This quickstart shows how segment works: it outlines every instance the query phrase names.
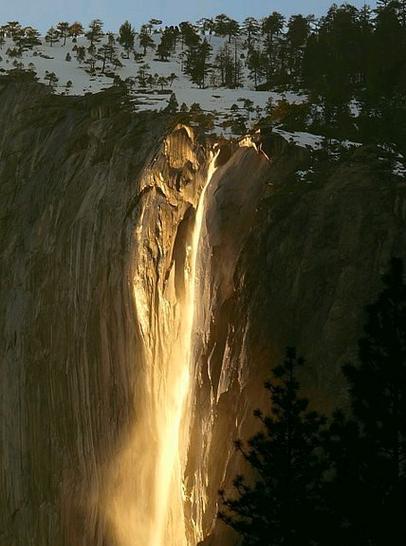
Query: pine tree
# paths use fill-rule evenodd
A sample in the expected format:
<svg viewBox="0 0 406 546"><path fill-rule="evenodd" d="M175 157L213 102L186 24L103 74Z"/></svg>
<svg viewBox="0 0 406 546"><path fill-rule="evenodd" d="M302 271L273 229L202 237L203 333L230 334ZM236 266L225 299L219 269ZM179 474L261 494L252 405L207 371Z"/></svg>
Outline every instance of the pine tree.
<svg viewBox="0 0 406 546"><path fill-rule="evenodd" d="M96 19L91 21L88 32L86 33L86 37L90 42L90 47L94 47L95 43L101 42L100 41L103 35L103 30L102 32L103 25L102 21L100 19Z"/></svg>
<svg viewBox="0 0 406 546"><path fill-rule="evenodd" d="M63 42L63 46L67 45L66 44L66 41L69 34L69 30L70 26L68 22L59 22L56 28L60 36L64 41Z"/></svg>
<svg viewBox="0 0 406 546"><path fill-rule="evenodd" d="M247 45L248 49L251 49L252 41L256 39L258 35L260 30L260 26L257 20L253 17L248 17L243 21L242 28L243 32L247 37Z"/></svg>
<svg viewBox="0 0 406 546"><path fill-rule="evenodd" d="M84 46L80 46L76 48L76 53L75 51L77 61L80 63L82 63L85 61L86 57L86 50Z"/></svg>
<svg viewBox="0 0 406 546"><path fill-rule="evenodd" d="M253 474L251 482L240 475L235 478L234 485L236 496L231 497L220 491L223 507L219 514L220 518L239 533L244 545L272 546L281 545L293 546L317 544L319 520L323 515L323 504L321 499L322 477L325 467L318 452L321 444L321 431L326 419L317 413L308 411L308 400L298 397L299 385L296 378L297 369L304 364L303 359L297 357L294 349L288 349L283 364L273 369L273 379L265 385L270 394L273 414L265 417L259 409L253 413L262 424L263 430L250 439L247 446L240 441L236 441L236 446L247 462Z"/></svg>
<svg viewBox="0 0 406 546"><path fill-rule="evenodd" d="M168 77L169 78L167 78L170 85L172 88L173 83L177 78L176 74L172 72Z"/></svg>
<svg viewBox="0 0 406 546"><path fill-rule="evenodd" d="M166 35L165 32L162 34L161 41L157 47L157 53L161 61L167 61L169 56L170 56L171 42L167 34Z"/></svg>
<svg viewBox="0 0 406 546"><path fill-rule="evenodd" d="M144 63L139 67L136 78L139 87L144 88L146 87L148 75L148 71L151 67L146 63Z"/></svg>
<svg viewBox="0 0 406 546"><path fill-rule="evenodd" d="M224 46L220 49L215 58L215 62L217 70L219 70L220 74L221 85L229 88L233 88L235 79L234 74L234 64L233 59L230 48L228 44L224 44Z"/></svg>
<svg viewBox="0 0 406 546"><path fill-rule="evenodd" d="M180 23L179 28L180 28L182 43L182 50L185 45L190 48L196 46L200 42L200 38L194 25L189 22L185 21Z"/></svg>
<svg viewBox="0 0 406 546"><path fill-rule="evenodd" d="M202 18L197 21L197 26L202 34L206 34L207 32L211 35L213 33L214 27L214 23L213 19L209 18Z"/></svg>
<svg viewBox="0 0 406 546"><path fill-rule="evenodd" d="M151 37L146 26L147 25L143 25L140 32L139 37L139 43L140 45L143 49L143 55L146 56L147 48L151 48L154 49L155 45L154 41Z"/></svg>
<svg viewBox="0 0 406 546"><path fill-rule="evenodd" d="M267 39L270 44L273 44L273 40L274 36L280 34L283 28L285 20L282 14L277 12L273 12L270 16L265 17L262 22L262 30L263 34L267 36Z"/></svg>
<svg viewBox="0 0 406 546"><path fill-rule="evenodd" d="M161 75L162 76L158 76L156 80L157 84L160 86L161 90L162 93L163 91L165 86L167 85L168 81L166 77Z"/></svg>
<svg viewBox="0 0 406 546"><path fill-rule="evenodd" d="M214 30L217 35L220 36L224 37L228 35L228 31L230 20L230 18L225 14L223 13L216 16L214 22Z"/></svg>
<svg viewBox="0 0 406 546"><path fill-rule="evenodd" d="M231 38L234 37L234 38L238 36L240 32L240 28L239 24L236 20L230 19L227 24L226 29L227 34L229 43L231 42Z"/></svg>
<svg viewBox="0 0 406 546"><path fill-rule="evenodd" d="M102 62L101 73L103 74L105 71L107 61L112 58L112 50L108 43L102 45L102 46L98 48L96 58Z"/></svg>
<svg viewBox="0 0 406 546"><path fill-rule="evenodd" d="M205 79L210 69L209 62L208 62L211 55L212 48L205 38L203 42L196 46L189 49L185 65L185 72L190 75L192 81L202 88L205 88Z"/></svg>
<svg viewBox="0 0 406 546"><path fill-rule="evenodd" d="M121 26L119 30L119 34L118 41L123 47L127 53L127 58L129 58L130 50L132 50L134 46L135 38L135 30L127 19Z"/></svg>
<svg viewBox="0 0 406 546"><path fill-rule="evenodd" d="M59 41L59 32L53 27L51 27L48 31L45 37L45 41L50 44L51 47L56 43Z"/></svg>
<svg viewBox="0 0 406 546"><path fill-rule="evenodd" d="M173 114L177 113L179 106L176 97L175 93L171 93L170 99L169 99L167 107L163 110L168 113Z"/></svg>
<svg viewBox="0 0 406 546"><path fill-rule="evenodd" d="M366 307L366 321L364 334L359 341L358 365L347 364L343 369L349 383L352 416L347 418L342 411L336 412L326 438L326 448L334 464L335 478L330 486L326 501L337 524L334 532L335 544L347 544L351 546L399 546L405 543L406 535L405 513L406 509L406 342L406 287L402 261L393 258L389 272L383 278L385 287L373 304Z"/></svg>
<svg viewBox="0 0 406 546"><path fill-rule="evenodd" d="M406 290L403 265L400 259L393 259L389 271L383 278L385 287L375 302L367 307L367 319L363 336L359 342L359 366L350 365L344 366L344 372L349 382L353 414L360 427L362 440L367 447L368 454L367 465L367 474L371 480L379 473L379 479L372 482L378 487L376 513L373 526L376 534L374 538L376 544L387 544L389 536L391 545L401 545L406 537L404 496L406 483Z"/></svg>
<svg viewBox="0 0 406 546"><path fill-rule="evenodd" d="M17 36L21 31L21 24L17 21L8 21L6 25L5 24L6 35L14 40L15 36Z"/></svg>
<svg viewBox="0 0 406 546"><path fill-rule="evenodd" d="M38 31L34 28L29 26L29 27L22 28L20 32L16 33L14 37L14 41L17 46L22 52L26 49L32 49L34 46L41 45L40 35Z"/></svg>
<svg viewBox="0 0 406 546"><path fill-rule="evenodd" d="M249 50L247 58L247 66L250 73L250 77L254 82L255 89L257 88L258 82L260 78L264 75L264 60L262 52L259 50L253 48Z"/></svg>
<svg viewBox="0 0 406 546"><path fill-rule="evenodd" d="M54 72L50 72L46 71L45 74L44 78L47 82L48 80L48 86L52 88L54 88L58 82L59 80Z"/></svg>

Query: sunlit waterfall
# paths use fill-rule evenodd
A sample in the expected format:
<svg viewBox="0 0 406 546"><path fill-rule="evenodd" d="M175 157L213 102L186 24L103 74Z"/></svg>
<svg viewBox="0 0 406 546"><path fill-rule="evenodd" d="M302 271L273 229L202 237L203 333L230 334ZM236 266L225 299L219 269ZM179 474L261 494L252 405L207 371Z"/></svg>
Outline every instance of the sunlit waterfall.
<svg viewBox="0 0 406 546"><path fill-rule="evenodd" d="M196 210L192 236L186 250L185 275L185 292L180 315L180 326L176 339L172 340L166 368L163 372L165 377L157 378L160 387L158 393L160 399L157 404L160 427L160 436L156 468L155 491L155 519L148 546L180 546L187 543L183 517L183 500L182 487L183 465L187 441L187 430L182 430L182 426L187 428L189 421L185 404L190 386L191 361L193 345L193 323L196 305L199 297L196 280L197 268L196 268L202 224L205 210L206 192L215 170L215 157L212 157L209 164L206 180L200 195Z"/></svg>
<svg viewBox="0 0 406 546"><path fill-rule="evenodd" d="M175 290L175 268L172 262L166 279L164 270L160 270L153 286L151 282L151 262L147 251L137 266L137 274L134 280L134 296L143 348L143 368L140 381L143 386L139 389L136 404L138 419L111 470L113 476L108 501L108 516L119 546L189 546L184 515L184 503L183 476L187 453L190 417L189 394L191 390L190 379L193 362L193 326L196 306L199 299L197 276L197 266L203 220L205 215L206 193L214 172L217 154L212 153L196 207L192 231L186 238L182 295ZM144 244L143 221L141 217L139 232L140 247Z"/></svg>

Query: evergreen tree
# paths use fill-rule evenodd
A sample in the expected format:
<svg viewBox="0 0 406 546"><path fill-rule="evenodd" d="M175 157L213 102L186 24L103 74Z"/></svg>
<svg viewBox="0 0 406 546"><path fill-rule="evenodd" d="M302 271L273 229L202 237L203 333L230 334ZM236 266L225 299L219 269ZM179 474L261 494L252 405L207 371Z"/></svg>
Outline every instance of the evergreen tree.
<svg viewBox="0 0 406 546"><path fill-rule="evenodd" d="M213 19L209 18L202 18L196 22L197 26L202 34L206 34L207 33L212 34L214 30L214 23Z"/></svg>
<svg viewBox="0 0 406 546"><path fill-rule="evenodd" d="M292 48L298 49L304 46L309 35L310 31L310 27L309 22L307 18L301 15L294 15L288 20L287 38Z"/></svg>
<svg viewBox="0 0 406 546"><path fill-rule="evenodd" d="M101 39L103 35L103 30L102 32L103 25L102 21L100 19L96 19L91 21L88 32L86 33L86 37L90 42L90 47L93 47L96 43L100 42Z"/></svg>
<svg viewBox="0 0 406 546"><path fill-rule="evenodd" d="M170 85L172 87L174 80L178 78L177 77L175 73L171 73L168 77L169 78L167 78Z"/></svg>
<svg viewBox="0 0 406 546"><path fill-rule="evenodd" d="M53 27L51 27L48 31L45 37L45 41L50 44L51 47L56 43L59 41L59 32Z"/></svg>
<svg viewBox="0 0 406 546"><path fill-rule="evenodd" d="M247 17L244 21L242 25L242 29L244 33L247 37L247 46L250 50L253 40L254 42L258 36L260 30L260 26L257 20L253 17Z"/></svg>
<svg viewBox="0 0 406 546"><path fill-rule="evenodd" d="M112 59L112 50L111 46L107 43L100 46L97 51L97 59L101 61L102 62L101 73L104 73L108 60Z"/></svg>
<svg viewBox="0 0 406 546"><path fill-rule="evenodd" d="M38 31L34 28L29 26L24 28L17 34L15 36L14 40L16 44L22 51L26 49L31 49L35 46L41 45L40 35Z"/></svg>
<svg viewBox="0 0 406 546"><path fill-rule="evenodd" d="M228 31L230 22L231 20L226 14L222 13L222 14L217 15L214 20L214 30L217 35L220 36L224 37L228 35Z"/></svg>
<svg viewBox="0 0 406 546"><path fill-rule="evenodd" d="M196 46L189 49L185 65L185 71L191 78L194 83L198 84L200 88L205 88L205 79L210 67L208 62L211 54L212 48L205 38L203 42Z"/></svg>
<svg viewBox="0 0 406 546"><path fill-rule="evenodd" d="M271 45L273 42L274 36L280 34L283 28L285 20L282 14L277 12L273 12L272 14L266 17L262 21L262 31L264 35L266 35L268 41Z"/></svg>
<svg viewBox="0 0 406 546"><path fill-rule="evenodd" d="M21 31L21 24L17 21L8 21L4 28L5 28L6 35L14 40L14 39Z"/></svg>
<svg viewBox="0 0 406 546"><path fill-rule="evenodd" d="M264 59L263 55L261 51L253 48L248 51L247 62L247 66L250 73L250 77L254 82L255 89L256 89L260 78L264 75Z"/></svg>
<svg viewBox="0 0 406 546"><path fill-rule="evenodd" d="M235 74L235 65L233 56L230 48L227 42L219 51L215 57L215 61L216 67L220 74L221 85L230 88L234 88L236 79Z"/></svg>
<svg viewBox="0 0 406 546"><path fill-rule="evenodd" d="M231 42L231 38L234 37L238 36L240 32L240 28L239 24L236 20L230 19L229 20L226 26L226 30L228 37L229 44Z"/></svg>
<svg viewBox="0 0 406 546"><path fill-rule="evenodd" d="M70 26L68 22L59 22L57 25L56 29L63 40L63 46L67 45L66 44L66 41L69 34L69 30Z"/></svg>
<svg viewBox="0 0 406 546"><path fill-rule="evenodd" d="M116 56L116 46L115 48L116 41L113 33L109 32L107 35L108 56L108 60L112 63L114 64L116 60L118 60Z"/></svg>
<svg viewBox="0 0 406 546"><path fill-rule="evenodd" d="M359 477L362 486L367 486L368 519L372 517L369 527L371 532L370 543L382 546L389 543L398 546L405 543L406 535L405 505L406 479L406 290L403 265L400 259L393 259L389 271L383 278L385 287L374 303L366 308L367 318L363 336L359 342L359 366L350 365L344 366L344 372L349 382L353 415L360 428L360 441L365 453L364 468Z"/></svg>
<svg viewBox="0 0 406 546"><path fill-rule="evenodd" d="M86 57L86 50L84 46L80 46L76 48L76 53L75 51L76 58L79 63L83 63L85 61Z"/></svg>
<svg viewBox="0 0 406 546"><path fill-rule="evenodd" d="M59 80L54 72L50 72L46 71L45 74L44 78L47 82L48 80L48 86L52 88L54 88L58 82Z"/></svg>
<svg viewBox="0 0 406 546"><path fill-rule="evenodd" d="M169 31L164 31L161 37L161 41L158 45L157 49L157 53L161 61L167 61L172 47L173 40L171 35Z"/></svg>
<svg viewBox="0 0 406 546"><path fill-rule="evenodd" d="M217 35L225 37L228 36L229 44L231 41L231 37L239 35L240 28L238 22L232 19L224 14L219 14L215 19L213 23L213 27Z"/></svg>
<svg viewBox="0 0 406 546"><path fill-rule="evenodd" d="M405 515L406 511L406 354L406 287L402 261L393 258L389 272L383 278L385 287L373 304L366 307L366 321L364 334L359 341L358 365L347 364L343 369L349 383L352 414L348 419L342 411L336 412L326 436L325 447L334 465L334 477L326 491L326 504L330 507L331 521L335 521L332 545L367 546L399 546L405 543L406 535Z"/></svg>
<svg viewBox="0 0 406 546"><path fill-rule="evenodd" d="M139 67L136 78L139 87L144 88L145 88L147 84L148 72L149 68L150 70L150 66L146 63L144 63Z"/></svg>
<svg viewBox="0 0 406 546"><path fill-rule="evenodd" d="M288 22L288 27L286 35L288 53L287 51L289 73L291 74L291 82L298 83L302 81L302 61L304 48L310 33L310 27L309 20L301 15L295 15L290 18ZM283 71L283 67L281 67L281 71Z"/></svg>
<svg viewBox="0 0 406 546"><path fill-rule="evenodd" d="M144 25L143 25L140 32L139 37L139 43L140 45L143 49L143 55L146 56L147 48L151 48L154 49L155 45L154 41L151 37L146 26Z"/></svg>
<svg viewBox="0 0 406 546"><path fill-rule="evenodd" d="M127 58L129 59L130 50L132 50L134 46L135 38L135 30L127 19L121 26L119 30L119 34L118 41L120 43L127 53Z"/></svg>
<svg viewBox="0 0 406 546"><path fill-rule="evenodd" d="M167 107L163 110L168 113L173 114L177 113L179 105L178 106L178 102L174 93L171 93L170 99L169 99Z"/></svg>
<svg viewBox="0 0 406 546"><path fill-rule="evenodd" d="M295 546L299 544L304 546L317 544L320 522L324 512L321 496L322 482L322 475L325 468L320 456L321 432L326 419L317 413L308 411L308 400L298 397L299 385L296 378L297 369L304 364L303 359L297 357L294 349L288 349L283 364L273 369L273 379L265 385L270 394L273 414L265 417L259 409L253 412L263 426L263 430L250 439L247 446L238 440L236 444L253 473L251 482L240 475L235 478L234 485L236 496L231 497L220 491L223 507L219 514L220 518L239 533L244 546L253 545L270 546L282 545Z"/></svg>
<svg viewBox="0 0 406 546"><path fill-rule="evenodd" d="M168 81L166 77L161 75L157 75L156 81L157 85L159 85L161 89L161 92L163 92L165 86L167 85Z"/></svg>
<svg viewBox="0 0 406 546"><path fill-rule="evenodd" d="M182 44L182 50L185 45L190 48L196 46L200 42L200 38L195 27L191 23L187 22L181 22L179 26L181 34Z"/></svg>

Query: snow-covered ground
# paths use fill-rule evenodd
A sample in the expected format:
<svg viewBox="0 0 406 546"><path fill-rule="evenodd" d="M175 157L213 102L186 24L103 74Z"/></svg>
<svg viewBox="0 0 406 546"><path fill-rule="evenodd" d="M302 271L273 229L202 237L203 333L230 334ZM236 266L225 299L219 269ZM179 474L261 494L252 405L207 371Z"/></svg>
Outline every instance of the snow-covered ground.
<svg viewBox="0 0 406 546"><path fill-rule="evenodd" d="M159 110L165 108L171 91L175 93L179 105L185 103L188 107L197 102L203 110L215 114L215 125L220 129L222 121L230 114L231 105L237 104L243 113L243 100L252 100L254 112L250 114L250 122L263 113L268 99L272 98L273 102L284 99L291 103L299 103L304 101L307 97L293 93L281 93L265 91L255 91L249 78L247 68L243 68L242 82L243 86L237 89L210 86L200 90L182 71L182 51L179 43L176 53L166 62L159 61L154 50L148 48L146 56L137 61L132 54L126 59L124 50L117 42L115 45L119 59L123 66L113 70L121 79L136 78L139 67L145 63L150 66L147 70L149 74L167 77L173 73L176 77L173 82L164 86L164 93L159 86L153 89L138 91L135 84L133 91L134 107L140 110ZM41 37L42 45L26 51L16 61L23 64L26 69L30 67L37 73L39 80L45 83L46 72L53 72L58 79L54 93L80 95L87 93L96 93L113 85L113 79L100 72L101 61L97 62L95 75L91 75L86 64L77 62L74 46L88 48L89 41L83 36L78 38L75 45L70 37L63 46L63 40L51 46ZM0 72L12 70L14 58L10 58L6 53L8 49L14 47L13 41L8 37L0 52ZM214 35L207 38L213 49L211 59L228 40ZM160 41L160 34L152 34L156 46ZM142 53L137 36L135 49L136 53ZM97 46L100 47L108 38L104 38ZM69 52L71 61L65 59ZM70 89L66 87L67 82L71 82Z"/></svg>
<svg viewBox="0 0 406 546"><path fill-rule="evenodd" d="M101 72L102 61L98 60L93 75L85 62L79 62L76 57L76 48L84 47L88 56L89 40L83 36L78 37L76 42L71 38L67 38L65 46L62 39L51 46L43 37L40 38L41 44L23 52L21 57L13 57L7 54L7 50L16 48L12 38L5 38L5 43L0 48L0 74L15 69L16 62L21 67L35 71L40 81L47 84L46 73L53 73L58 77L53 91L58 94L83 95L87 93L96 93L112 86L115 74L123 80L132 79L131 93L132 101L135 110L161 110L166 107L171 93L175 94L179 107L183 102L188 107L197 103L203 111L214 115L214 133L228 137L238 137L230 126L230 122L238 112L243 114L248 128L252 127L257 120L266 113L266 106L269 100L274 104L281 100L285 100L291 104L298 104L307 100L306 95L289 92L256 91L243 58L242 63L241 88L229 89L219 86L218 78L215 82L213 76L207 75L207 88L201 89L181 70L185 53L179 43L175 51L166 62L160 61L154 49L147 49L146 55L142 57L143 50L139 45L139 36L136 35L134 51L128 60L125 51L117 41L114 45L121 67L112 67L107 63L105 75ZM322 148L324 137L304 132L289 132L279 128L274 128L274 132L278 133L288 141L300 146L316 150ZM156 83L151 87L140 89L136 79L141 66L146 66L146 72L156 78L174 76L161 86ZM228 42L227 38L211 35L205 35L212 48L211 63L217 54ZM402 158L397 157L393 172L400 177L405 177L406 169ZM353 116L359 115L359 104L353 100L350 105ZM359 142L341 141L340 145L346 147L360 146ZM160 43L162 35L158 32L151 35L156 46ZM106 34L97 45L97 49L108 41ZM243 101L251 101L249 113ZM247 53L241 42L239 48L240 53ZM232 105L237 105L239 110L231 109ZM228 44L232 51L235 44ZM72 60L65 60L68 54Z"/></svg>

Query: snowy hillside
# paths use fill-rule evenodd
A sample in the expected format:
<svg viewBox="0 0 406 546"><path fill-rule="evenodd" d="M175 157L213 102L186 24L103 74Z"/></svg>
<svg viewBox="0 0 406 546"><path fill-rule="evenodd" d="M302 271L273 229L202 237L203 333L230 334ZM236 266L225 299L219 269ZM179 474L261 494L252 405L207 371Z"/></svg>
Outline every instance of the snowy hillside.
<svg viewBox="0 0 406 546"><path fill-rule="evenodd" d="M79 47L88 48L89 42L85 36L79 36L75 43L71 37L66 38L66 45L62 40L51 45L45 41L44 37L40 37L41 44L22 52L21 56L15 59L6 53L15 47L12 38L5 38L5 42L0 50L0 74L18 67L35 71L40 81L47 84L52 83L55 93L61 94L82 95L86 93L96 93L113 85L114 75L118 76L123 80L131 79L131 96L136 110L160 110L166 107L171 92L175 93L179 106L183 103L188 107L197 103L204 111L215 114L214 124L220 129L222 121L230 115L230 108L237 104L244 111L244 101L248 101L250 110L247 114L249 125L264 113L267 102L271 97L274 102L284 99L290 103L301 103L306 97L289 92L281 93L265 91L256 91L248 77L247 69L243 66L242 87L235 89L210 86L202 89L193 83L182 69L184 58L184 50L179 43L168 61L160 61L154 49L148 48L145 57L136 37L134 49L129 58L116 39L114 46L121 65L111 70L101 71L101 60L97 63L95 72L91 73L87 64L77 59L76 53ZM137 75L143 67L153 76L156 83L141 89L136 80ZM211 35L206 37L213 50L213 57L227 42L227 38ZM161 34L157 32L151 36L157 47L161 39ZM56 78L53 83L46 79L48 73L54 73ZM108 43L106 34L101 40L98 47ZM167 82L159 82L162 75Z"/></svg>

